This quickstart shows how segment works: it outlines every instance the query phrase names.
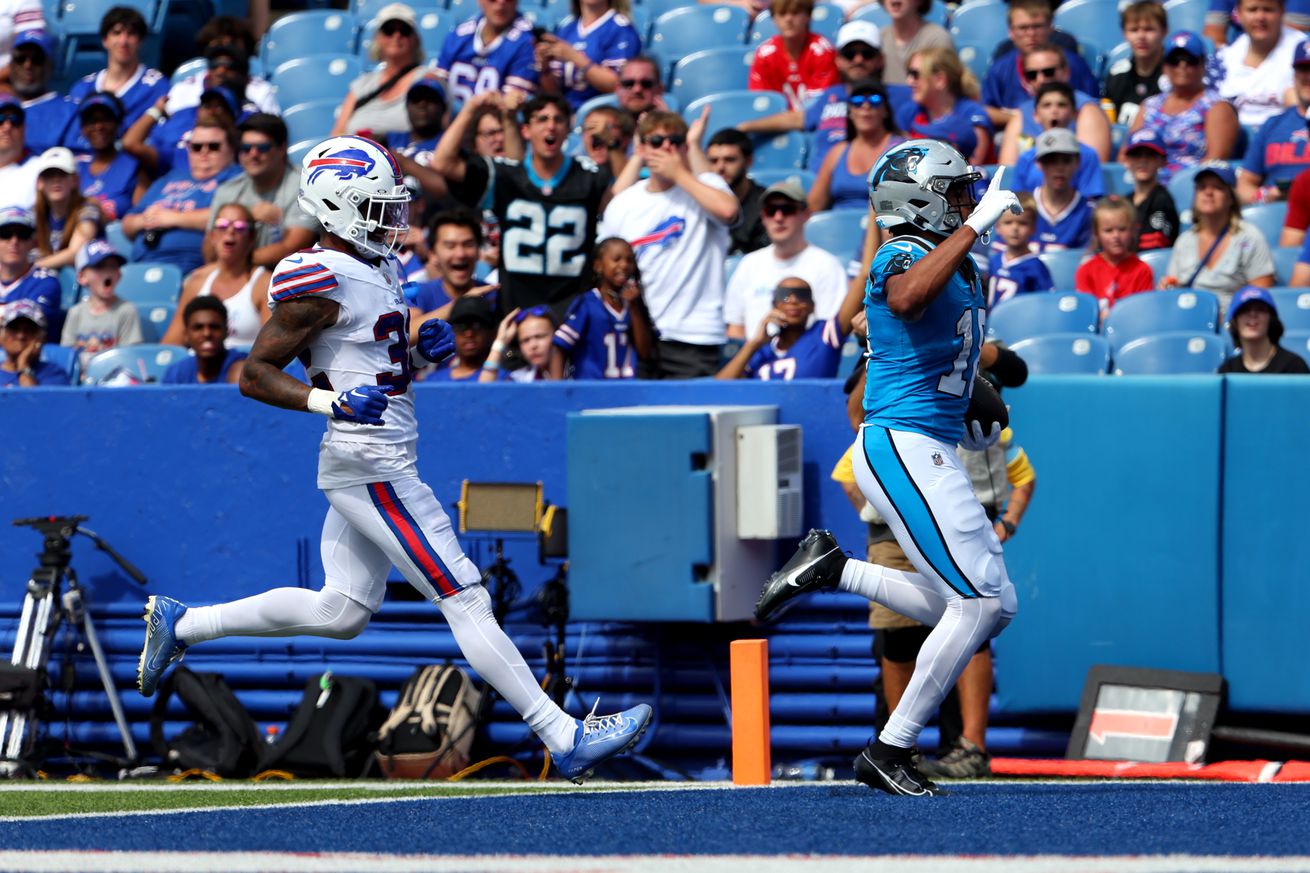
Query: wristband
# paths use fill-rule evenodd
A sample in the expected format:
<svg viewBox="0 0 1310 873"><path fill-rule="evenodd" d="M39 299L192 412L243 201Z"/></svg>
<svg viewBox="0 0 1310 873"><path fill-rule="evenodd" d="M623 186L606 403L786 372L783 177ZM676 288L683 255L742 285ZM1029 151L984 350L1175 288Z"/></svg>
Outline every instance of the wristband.
<svg viewBox="0 0 1310 873"><path fill-rule="evenodd" d="M21 377L26 376L31 378L35 378L35 372L33 368L29 367L19 371L18 376Z"/></svg>
<svg viewBox="0 0 1310 873"><path fill-rule="evenodd" d="M148 116L158 123L168 117L166 112L163 110L153 106L146 110L144 114Z"/></svg>
<svg viewBox="0 0 1310 873"><path fill-rule="evenodd" d="M482 367L482 370L491 372L495 372L501 370L501 364L497 361L487 360Z"/></svg>
<svg viewBox="0 0 1310 873"><path fill-rule="evenodd" d="M1012 537L1016 534L1017 528L1012 522L1002 517L998 520L1007 533L1008 537Z"/></svg>
<svg viewBox="0 0 1310 873"><path fill-rule="evenodd" d="M333 416L332 406L336 399L335 395L331 392L323 389L311 388L306 401L306 407L307 411L331 417Z"/></svg>
<svg viewBox="0 0 1310 873"><path fill-rule="evenodd" d="M491 351L490 349L491 354L503 354L507 348L506 344L498 340L492 342Z"/></svg>

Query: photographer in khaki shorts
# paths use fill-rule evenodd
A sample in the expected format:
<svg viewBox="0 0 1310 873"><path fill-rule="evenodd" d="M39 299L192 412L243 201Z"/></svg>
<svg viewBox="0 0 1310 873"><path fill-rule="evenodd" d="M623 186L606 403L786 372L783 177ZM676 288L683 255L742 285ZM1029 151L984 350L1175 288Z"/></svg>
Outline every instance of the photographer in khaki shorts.
<svg viewBox="0 0 1310 873"><path fill-rule="evenodd" d="M971 778L991 773L985 741L993 668L989 641L983 642L942 704L939 716L939 760L921 764L922 772L933 777ZM1002 543L1015 534L1035 488L1035 473L1022 448L1015 443L1008 427L997 444L982 453L957 449L975 489ZM882 689L874 722L880 728L899 701L910 680L920 647L931 629L876 603L871 604L869 624L876 632L872 651L880 666ZM852 462L853 444L836 464L830 478L839 483L868 526L868 561L895 569L916 572L885 523L856 486ZM990 369L984 375L1011 388L1026 381L1027 370L1021 359L998 344L985 344L979 366ZM857 430L863 420L862 393L864 369L861 364L846 381L847 411L852 427Z"/></svg>

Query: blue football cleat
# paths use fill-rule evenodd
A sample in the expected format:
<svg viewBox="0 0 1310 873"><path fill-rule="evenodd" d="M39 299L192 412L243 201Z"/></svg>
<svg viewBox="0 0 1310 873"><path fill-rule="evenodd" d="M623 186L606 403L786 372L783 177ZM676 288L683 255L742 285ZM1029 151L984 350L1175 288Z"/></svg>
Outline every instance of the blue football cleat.
<svg viewBox="0 0 1310 873"><path fill-rule="evenodd" d="M161 596L150 596L146 605L144 619L148 625L138 667L138 686L142 695L148 697L153 695L163 673L169 665L182 660L186 647L177 641L174 632L176 621L188 610L185 605L174 599Z"/></svg>
<svg viewBox="0 0 1310 873"><path fill-rule="evenodd" d="M574 748L556 761L558 772L576 784L581 784L599 764L628 750L638 741L648 726L653 713L649 705L641 704L618 713L599 717L595 713L599 698L590 713L584 720L576 720L577 729Z"/></svg>

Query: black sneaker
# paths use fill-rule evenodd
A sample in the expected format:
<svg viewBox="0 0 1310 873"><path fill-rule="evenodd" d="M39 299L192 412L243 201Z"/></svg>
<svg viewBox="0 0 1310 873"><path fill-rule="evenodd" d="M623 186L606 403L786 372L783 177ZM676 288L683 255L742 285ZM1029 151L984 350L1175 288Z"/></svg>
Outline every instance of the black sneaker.
<svg viewBox="0 0 1310 873"><path fill-rule="evenodd" d="M959 737L949 753L934 761L926 762L920 767L923 773L934 778L949 778L964 779L990 776L990 756L978 746L966 738Z"/></svg>
<svg viewBox="0 0 1310 873"><path fill-rule="evenodd" d="M755 618L761 622L779 617L796 597L815 591L834 591L839 584L843 568L847 560L831 533L826 530L811 530L801 542L797 551L783 568L773 574L765 584L755 607Z"/></svg>
<svg viewBox="0 0 1310 873"><path fill-rule="evenodd" d="M869 756L867 747L855 760L854 767L857 780L873 788L893 795L912 796L940 796L948 793L937 786L921 773L912 762L889 761L877 760Z"/></svg>

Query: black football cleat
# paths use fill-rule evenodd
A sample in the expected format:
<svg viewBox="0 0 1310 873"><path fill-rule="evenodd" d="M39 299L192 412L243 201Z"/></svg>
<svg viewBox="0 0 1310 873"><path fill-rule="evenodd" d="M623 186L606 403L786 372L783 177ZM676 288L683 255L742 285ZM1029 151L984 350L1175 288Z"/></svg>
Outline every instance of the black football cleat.
<svg viewBox="0 0 1310 873"><path fill-rule="evenodd" d="M854 765L855 774L858 781L880 791L899 796L941 796L949 793L938 787L918 770L912 761L895 761L879 760L870 756L866 747L855 760Z"/></svg>
<svg viewBox="0 0 1310 873"><path fill-rule="evenodd" d="M830 532L826 530L811 530L801 542L796 553L781 569L773 574L765 584L755 607L755 618L760 621L775 619L782 614L795 598L814 591L832 591L837 589L847 558Z"/></svg>

